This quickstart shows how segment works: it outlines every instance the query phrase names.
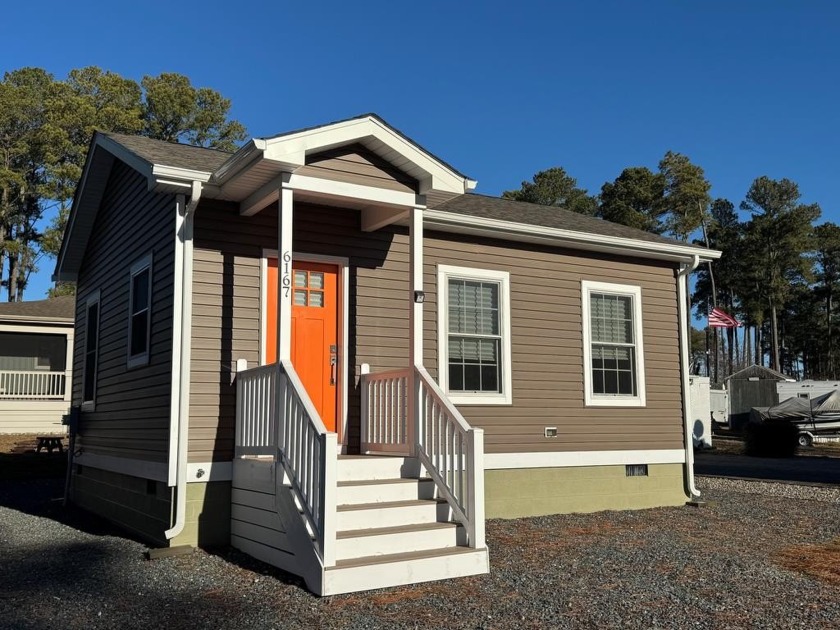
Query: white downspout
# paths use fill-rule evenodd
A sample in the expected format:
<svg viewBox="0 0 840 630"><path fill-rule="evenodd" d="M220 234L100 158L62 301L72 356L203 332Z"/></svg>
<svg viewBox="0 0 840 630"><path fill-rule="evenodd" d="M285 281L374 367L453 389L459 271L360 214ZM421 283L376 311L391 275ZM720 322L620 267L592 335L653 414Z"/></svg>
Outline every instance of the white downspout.
<svg viewBox="0 0 840 630"><path fill-rule="evenodd" d="M177 388L177 410L172 423L177 425L176 474L176 499L175 522L165 533L166 539L172 539L182 533L186 519L186 503L190 386L191 366L191 336L194 214L202 193L202 182L193 181L191 198L187 204L179 204L179 209L183 207L183 218L176 219L181 225L176 246L176 266L178 261L178 249L181 248L181 288L180 295L176 295L176 313L180 305L180 321L175 320L176 335L180 334L179 363L178 375L174 371L176 359L173 359L173 381L177 380L179 385L173 387L173 395ZM171 407L176 408L174 399ZM170 460L170 476L172 469Z"/></svg>
<svg viewBox="0 0 840 630"><path fill-rule="evenodd" d="M689 392L689 371L690 337L687 304L688 277L699 265L700 260L699 255L694 255L691 263L682 266L677 275L678 293L678 307L681 368L681 379L683 398L683 412L685 431L685 442L687 477L687 484L691 498L699 497L700 493L695 486L694 471L694 451L691 422Z"/></svg>

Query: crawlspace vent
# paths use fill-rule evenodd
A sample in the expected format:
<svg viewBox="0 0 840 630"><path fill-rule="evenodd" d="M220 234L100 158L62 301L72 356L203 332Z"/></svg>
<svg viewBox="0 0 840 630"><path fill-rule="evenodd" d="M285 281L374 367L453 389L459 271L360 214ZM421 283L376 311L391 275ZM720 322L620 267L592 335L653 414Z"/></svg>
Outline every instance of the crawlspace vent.
<svg viewBox="0 0 840 630"><path fill-rule="evenodd" d="M631 477L648 476L648 466L644 464L635 464L633 465L626 465L626 476Z"/></svg>

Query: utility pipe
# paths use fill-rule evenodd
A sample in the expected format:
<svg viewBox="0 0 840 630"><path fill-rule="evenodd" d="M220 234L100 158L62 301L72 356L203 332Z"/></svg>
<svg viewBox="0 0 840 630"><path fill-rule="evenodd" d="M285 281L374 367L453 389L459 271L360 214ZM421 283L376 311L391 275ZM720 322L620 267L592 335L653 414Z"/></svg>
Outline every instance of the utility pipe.
<svg viewBox="0 0 840 630"><path fill-rule="evenodd" d="M177 446L176 499L175 522L171 528L165 532L166 539L171 539L179 535L184 529L186 518L186 501L188 453L191 358L192 283L193 273L193 240L195 211L202 194L202 182L193 181L190 199L186 205L179 204L179 208L183 207L183 219L176 248L182 247L181 286L180 296L175 296L180 302L180 320L173 323L180 329L180 367L179 374L173 374L174 379L179 379L177 412L173 420L177 425Z"/></svg>
<svg viewBox="0 0 840 630"><path fill-rule="evenodd" d="M685 430L686 472L688 490L691 498L699 497L700 493L695 486L694 473L694 448L692 434L689 393L689 358L690 350L689 339L690 335L688 317L687 300L688 276L699 266L700 256L695 254L691 263L683 264L677 275L679 332L680 341L681 375L683 398L683 411Z"/></svg>

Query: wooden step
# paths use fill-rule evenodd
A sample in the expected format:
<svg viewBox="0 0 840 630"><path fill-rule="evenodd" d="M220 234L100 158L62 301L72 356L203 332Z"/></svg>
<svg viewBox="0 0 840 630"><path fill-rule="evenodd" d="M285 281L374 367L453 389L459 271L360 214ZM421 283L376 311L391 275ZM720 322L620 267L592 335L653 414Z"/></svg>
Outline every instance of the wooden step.
<svg viewBox="0 0 840 630"><path fill-rule="evenodd" d="M417 499L432 499L435 495L435 484L431 479L396 478L390 479L338 481L338 503L342 505L397 501Z"/></svg>
<svg viewBox="0 0 840 630"><path fill-rule="evenodd" d="M362 481L407 478L421 478L421 467L417 459L408 457L398 456L338 455L337 476L339 482L346 481Z"/></svg>
<svg viewBox="0 0 840 630"><path fill-rule="evenodd" d="M432 499L414 499L388 502L378 502L359 504L339 505L337 509L337 527L339 531L401 526L415 524L431 523L450 520L450 509L448 503L444 500Z"/></svg>
<svg viewBox="0 0 840 630"><path fill-rule="evenodd" d="M355 558L447 548L465 544L466 535L463 527L456 523L448 522L437 522L385 527L341 531L337 532L336 551L336 561Z"/></svg>
<svg viewBox="0 0 840 630"><path fill-rule="evenodd" d="M461 546L436 549L352 558L338 561L334 567L327 568L324 572L322 595L330 595L452 578L484 574L489 573L489 558L487 549L472 549Z"/></svg>

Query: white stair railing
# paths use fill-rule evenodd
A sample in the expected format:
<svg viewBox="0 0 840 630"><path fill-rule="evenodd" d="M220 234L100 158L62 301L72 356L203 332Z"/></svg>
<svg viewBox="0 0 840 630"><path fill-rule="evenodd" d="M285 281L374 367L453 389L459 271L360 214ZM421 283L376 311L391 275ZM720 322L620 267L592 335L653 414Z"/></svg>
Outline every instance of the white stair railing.
<svg viewBox="0 0 840 630"><path fill-rule="evenodd" d="M276 396L278 376L278 364L270 364L238 372L236 377L237 399L235 457L247 455L273 455L276 443L277 422L276 421Z"/></svg>
<svg viewBox="0 0 840 630"><path fill-rule="evenodd" d="M404 454L417 457L437 486L439 494L447 500L456 519L466 526L470 548L483 548L485 544L483 430L471 427L422 366L412 369L395 370L373 374L363 373L361 377L362 401L362 453Z"/></svg>
<svg viewBox="0 0 840 630"><path fill-rule="evenodd" d="M408 407L410 403L411 385L411 369L399 369L373 374L363 373L361 377L361 453L372 454L376 453L409 455L414 438L410 433L412 426L408 421Z"/></svg>
<svg viewBox="0 0 840 630"><path fill-rule="evenodd" d="M0 399L23 399L36 400L63 399L65 394L66 378L66 372L34 371L5 371L0 371Z"/></svg>
<svg viewBox="0 0 840 630"><path fill-rule="evenodd" d="M235 452L238 456L252 454L275 454L278 484L283 483L291 488L297 498L298 507L316 543L319 558L325 568L335 565L336 518L337 510L337 433L327 431L290 361L281 362L240 372L237 376L237 439Z"/></svg>
<svg viewBox="0 0 840 630"><path fill-rule="evenodd" d="M483 430L471 427L422 366L415 366L414 371L414 391L415 395L417 436L416 455L436 484L439 492L447 500L457 519L466 527L469 546L473 548L485 548L484 471L484 449Z"/></svg>

